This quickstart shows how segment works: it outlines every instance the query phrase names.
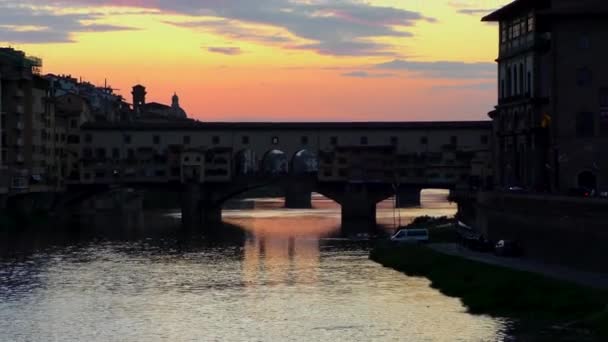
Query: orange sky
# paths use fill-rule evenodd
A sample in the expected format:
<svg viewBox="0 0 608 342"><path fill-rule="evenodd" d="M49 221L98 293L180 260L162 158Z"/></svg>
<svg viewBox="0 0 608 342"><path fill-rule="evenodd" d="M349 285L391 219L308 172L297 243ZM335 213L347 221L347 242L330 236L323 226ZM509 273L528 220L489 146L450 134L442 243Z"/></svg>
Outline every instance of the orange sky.
<svg viewBox="0 0 608 342"><path fill-rule="evenodd" d="M495 67L497 28L480 22L481 15L508 2L504 0L308 0L225 0L114 0L0 0L0 45L9 45L44 59L44 73L70 74L101 85L106 80L129 100L131 85L141 83L148 87L148 100L169 103L174 90L178 92L182 106L191 116L204 121L397 120L450 120L483 119L496 102Z"/></svg>

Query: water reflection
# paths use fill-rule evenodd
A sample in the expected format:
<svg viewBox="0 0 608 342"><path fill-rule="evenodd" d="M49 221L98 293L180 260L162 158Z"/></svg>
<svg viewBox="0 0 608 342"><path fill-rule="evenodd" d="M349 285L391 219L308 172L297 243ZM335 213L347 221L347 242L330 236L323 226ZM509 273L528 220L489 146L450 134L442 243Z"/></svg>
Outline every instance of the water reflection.
<svg viewBox="0 0 608 342"><path fill-rule="evenodd" d="M101 231L77 231L16 237L15 244L3 242L3 247L13 246L12 251L0 257L0 340L5 341L263 341L408 341L494 341L502 339L505 323L492 318L467 314L458 299L446 297L430 287L426 279L409 277L368 261L368 242L343 239L339 234L339 210L330 202L321 199L315 202L316 211L283 210L276 200L259 201L256 211L228 211L225 216L226 224L213 236L179 230L176 215L148 216L146 229L137 232ZM392 220L390 207L379 211L379 216ZM447 208L431 209L418 208L429 214L441 213Z"/></svg>

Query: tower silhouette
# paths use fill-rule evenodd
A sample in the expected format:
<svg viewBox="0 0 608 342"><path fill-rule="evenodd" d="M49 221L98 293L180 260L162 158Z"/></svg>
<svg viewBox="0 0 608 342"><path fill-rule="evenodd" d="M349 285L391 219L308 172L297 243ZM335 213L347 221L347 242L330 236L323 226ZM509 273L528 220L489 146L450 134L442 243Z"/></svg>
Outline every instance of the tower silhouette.
<svg viewBox="0 0 608 342"><path fill-rule="evenodd" d="M133 107L134 111L138 114L142 114L143 107L146 103L145 98L147 93L145 87L139 84L134 86L132 91L133 101Z"/></svg>

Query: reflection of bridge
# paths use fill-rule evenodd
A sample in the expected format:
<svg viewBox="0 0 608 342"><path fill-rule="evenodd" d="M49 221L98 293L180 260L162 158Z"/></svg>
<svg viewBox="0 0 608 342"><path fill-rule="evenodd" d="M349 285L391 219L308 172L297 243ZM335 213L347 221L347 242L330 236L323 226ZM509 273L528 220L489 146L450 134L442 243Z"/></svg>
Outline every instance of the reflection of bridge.
<svg viewBox="0 0 608 342"><path fill-rule="evenodd" d="M72 186L87 187L103 185L144 186L170 186L181 191L184 224L193 225L221 219L221 207L223 202L245 191L274 183L284 189L287 207L310 207L310 193L315 190L342 205L342 220L360 220L375 222L375 204L392 195L396 190L402 202L419 203L419 191L426 187L452 188L458 185L478 182L489 175L486 169L490 132L490 122L306 123L207 123L177 122L175 123L89 124L82 127L79 171L69 180Z"/></svg>

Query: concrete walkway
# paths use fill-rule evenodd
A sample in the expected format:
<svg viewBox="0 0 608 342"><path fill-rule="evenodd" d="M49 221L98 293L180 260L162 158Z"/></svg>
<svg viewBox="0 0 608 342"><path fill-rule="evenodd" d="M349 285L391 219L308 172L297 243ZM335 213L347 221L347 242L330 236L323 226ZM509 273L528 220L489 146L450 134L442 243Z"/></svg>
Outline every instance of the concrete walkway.
<svg viewBox="0 0 608 342"><path fill-rule="evenodd" d="M435 244L428 244L430 248L438 252L450 255L462 257L471 260L488 264L500 266L518 270L541 274L548 277L568 281L585 286L603 289L608 289L608 274L582 271L551 264L547 264L529 259L521 258L509 258L496 256L490 253L485 253L472 251L458 244L452 243L437 243Z"/></svg>

